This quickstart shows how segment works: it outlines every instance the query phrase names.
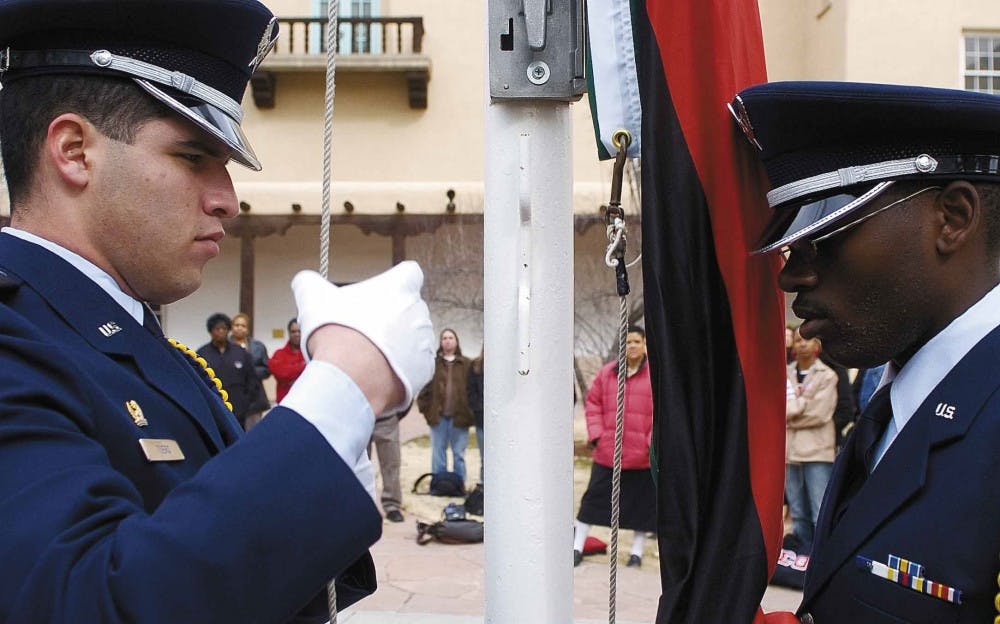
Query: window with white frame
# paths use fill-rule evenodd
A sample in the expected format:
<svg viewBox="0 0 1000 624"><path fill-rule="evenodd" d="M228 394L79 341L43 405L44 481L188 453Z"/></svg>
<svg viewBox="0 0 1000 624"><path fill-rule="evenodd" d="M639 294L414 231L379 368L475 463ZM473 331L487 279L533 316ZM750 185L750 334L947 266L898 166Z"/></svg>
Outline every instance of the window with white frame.
<svg viewBox="0 0 1000 624"><path fill-rule="evenodd" d="M381 25L356 24L341 23L338 29L338 53L342 54L361 53L381 53ZM375 17L379 15L379 0L343 0L339 5L340 17L355 18ZM325 17L328 13L329 0L313 0L318 16Z"/></svg>
<svg viewBox="0 0 1000 624"><path fill-rule="evenodd" d="M965 37L964 54L964 88L968 90L996 94L1000 94L1000 33L967 33Z"/></svg>

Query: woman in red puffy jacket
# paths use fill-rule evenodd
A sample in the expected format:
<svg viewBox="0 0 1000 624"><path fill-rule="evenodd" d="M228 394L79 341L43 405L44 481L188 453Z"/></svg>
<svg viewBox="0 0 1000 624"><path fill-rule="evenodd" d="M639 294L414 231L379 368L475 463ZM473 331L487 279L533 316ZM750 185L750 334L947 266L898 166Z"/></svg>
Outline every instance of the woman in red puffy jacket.
<svg viewBox="0 0 1000 624"><path fill-rule="evenodd" d="M637 326L629 326L626 342L626 374L620 500L620 527L635 531L628 567L637 567L641 564L646 532L655 532L655 486L650 470L649 451L652 433L653 406L644 330ZM593 462L589 484L582 498L575 529L574 550L574 566L582 561L583 546L591 525L610 526L612 477L617 391L617 360L602 366L588 392L585 407L589 443L593 451Z"/></svg>

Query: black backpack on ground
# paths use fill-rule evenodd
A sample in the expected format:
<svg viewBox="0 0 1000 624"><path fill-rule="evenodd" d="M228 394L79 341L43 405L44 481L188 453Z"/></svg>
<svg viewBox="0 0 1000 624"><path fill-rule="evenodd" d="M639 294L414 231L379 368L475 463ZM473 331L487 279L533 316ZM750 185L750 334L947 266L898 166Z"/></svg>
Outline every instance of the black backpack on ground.
<svg viewBox="0 0 1000 624"><path fill-rule="evenodd" d="M431 524L417 521L417 544L424 545L435 540L447 544L480 543L484 541L484 526L482 522L468 519L460 520L444 520Z"/></svg>
<svg viewBox="0 0 1000 624"><path fill-rule="evenodd" d="M417 478L412 489L412 493L416 493L421 483L429 477L430 479L429 494L433 496L460 497L465 495L464 483L461 477L457 474L453 472L441 472L439 473L426 473Z"/></svg>
<svg viewBox="0 0 1000 624"><path fill-rule="evenodd" d="M432 524L417 521L417 545L425 545L431 541L436 540L442 543L449 544L480 543L484 541L484 523L466 518L466 512L463 506L455 503L449 503L442 512L443 520Z"/></svg>
<svg viewBox="0 0 1000 624"><path fill-rule="evenodd" d="M474 489L469 493L464 502L464 508L469 513L478 516L484 516L484 493L483 486L481 483L476 485Z"/></svg>

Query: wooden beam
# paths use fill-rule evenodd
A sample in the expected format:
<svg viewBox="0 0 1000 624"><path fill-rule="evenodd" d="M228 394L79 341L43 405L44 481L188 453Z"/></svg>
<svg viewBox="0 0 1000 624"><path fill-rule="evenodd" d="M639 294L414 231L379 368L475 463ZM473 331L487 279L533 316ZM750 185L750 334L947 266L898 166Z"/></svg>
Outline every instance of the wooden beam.
<svg viewBox="0 0 1000 624"><path fill-rule="evenodd" d="M386 214L382 215L360 214L354 213L331 213L331 225L352 225L357 227L365 234L376 234L384 236L394 236L397 232L409 236L435 233L442 225L457 224L482 224L484 215L471 213L415 214ZM225 226L227 235L239 238L250 236L261 238L277 234L284 235L291 226L319 226L320 214L256 215L243 213ZM578 214L574 216L574 230L579 235L586 233L592 226L604 226L604 215L596 212L589 214ZM639 215L628 215L626 220L629 227L639 227Z"/></svg>
<svg viewBox="0 0 1000 624"><path fill-rule="evenodd" d="M428 106L428 91L429 71L408 71L406 75L408 98L410 109L426 109Z"/></svg>
<svg viewBox="0 0 1000 624"><path fill-rule="evenodd" d="M394 266L406 260L406 234L402 231L397 231L392 233L392 265Z"/></svg>
<svg viewBox="0 0 1000 624"><path fill-rule="evenodd" d="M254 236L241 236L240 284L239 301L238 311L247 312L253 319L254 315L254 267L255 263Z"/></svg>
<svg viewBox="0 0 1000 624"><path fill-rule="evenodd" d="M261 109L273 109L275 106L275 96L276 74L271 71L266 71L258 69L251 77L251 88L254 101L256 106Z"/></svg>

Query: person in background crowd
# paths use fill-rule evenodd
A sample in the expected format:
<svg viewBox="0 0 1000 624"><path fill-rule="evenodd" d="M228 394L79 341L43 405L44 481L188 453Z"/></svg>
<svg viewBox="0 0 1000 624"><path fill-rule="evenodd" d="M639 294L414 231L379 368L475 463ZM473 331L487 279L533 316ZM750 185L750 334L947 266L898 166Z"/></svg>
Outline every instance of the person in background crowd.
<svg viewBox="0 0 1000 624"><path fill-rule="evenodd" d="M376 417L373 433L368 446L368 452L370 457L373 444L377 452L379 467L382 480L382 490L380 501L386 519L394 523L399 523L405 521L401 510L402 500L402 490L400 480L401 456L399 428L400 419L408 412L404 411L397 413Z"/></svg>
<svg viewBox="0 0 1000 624"><path fill-rule="evenodd" d="M230 339L250 353L252 357L256 376L262 381L270 377L271 373L268 366L268 355L266 346L261 341L257 340L250 335L250 328L251 320L248 314L241 312L233 316Z"/></svg>
<svg viewBox="0 0 1000 624"><path fill-rule="evenodd" d="M435 474L448 471L447 448L451 448L453 471L465 482L466 470L464 455L468 441L469 427L474 424L473 415L468 403L467 378L470 362L462 353L458 337L454 330L447 328L441 331L434 375L430 383L421 390L417 398L418 409L424 416L430 428L432 452L431 472Z"/></svg>
<svg viewBox="0 0 1000 624"><path fill-rule="evenodd" d="M797 360L787 366L787 380L790 392L786 394L786 468L785 491L793 526L793 534L802 546L811 544L824 493L831 474L835 453L834 411L837 405L837 374L819 359L821 345L817 339L804 339L796 329L794 343Z"/></svg>
<svg viewBox="0 0 1000 624"><path fill-rule="evenodd" d="M248 414L260 412L265 407L260 403L261 391L260 384L253 370L253 360L249 353L228 339L232 324L228 316L222 313L215 313L208 318L206 324L211 340L196 351L198 355L204 358L228 394L234 415L246 432L256 423L247 423Z"/></svg>
<svg viewBox="0 0 1000 624"><path fill-rule="evenodd" d="M837 389L837 402L834 412L835 442L837 452L842 448L846 432L850 429L849 425L855 420L857 411L850 376L847 369L834 360L824 351L820 349L819 359L834 371L838 378Z"/></svg>
<svg viewBox="0 0 1000 624"><path fill-rule="evenodd" d="M786 365L791 363L795 358L794 341L795 325L790 324L785 327L785 343Z"/></svg>
<svg viewBox="0 0 1000 624"><path fill-rule="evenodd" d="M854 385L857 390L857 404L859 412L863 412L867 407L881 380L887 364L882 364L877 366L869 368L864 368L859 370Z"/></svg>
<svg viewBox="0 0 1000 624"><path fill-rule="evenodd" d="M653 403L644 329L633 324L628 328L626 340L626 371L623 440L620 489L620 527L635 532L627 567L641 567L646 532L656 532L655 503L655 484L650 471L649 451L653 424ZM580 565L583 557L583 548L591 525L610 526L613 461L617 404L617 361L611 361L601 368L588 391L585 402L588 440L594 452L590 480L582 498L574 532L574 566Z"/></svg>
<svg viewBox="0 0 1000 624"><path fill-rule="evenodd" d="M250 336L250 328L251 320L248 314L241 312L232 317L230 337L231 341L240 346L250 354L252 359L254 372L259 382L272 376L268 367L268 353L264 344ZM256 410L248 413L244 423L247 431L259 422L267 408ZM254 404L258 406L270 405L262 384L258 384L259 394L255 399Z"/></svg>
<svg viewBox="0 0 1000 624"><path fill-rule="evenodd" d="M302 373L306 366L305 358L300 345L301 335L300 326L294 317L288 322L287 327L289 338L286 345L276 350L269 360L268 365L276 381L276 402L279 403L288 393L292 385Z"/></svg>
<svg viewBox="0 0 1000 624"><path fill-rule="evenodd" d="M479 356L472 361L468 375L468 403L474 415L477 443L480 459L479 484L483 483L485 461L484 448L484 374L483 366L484 362L484 350L481 350Z"/></svg>

